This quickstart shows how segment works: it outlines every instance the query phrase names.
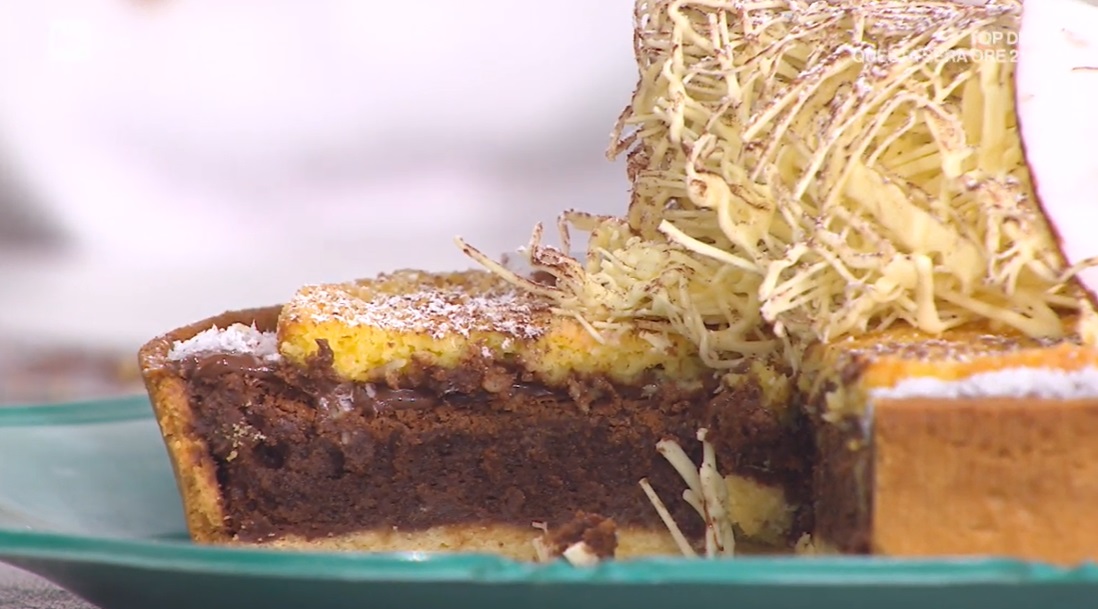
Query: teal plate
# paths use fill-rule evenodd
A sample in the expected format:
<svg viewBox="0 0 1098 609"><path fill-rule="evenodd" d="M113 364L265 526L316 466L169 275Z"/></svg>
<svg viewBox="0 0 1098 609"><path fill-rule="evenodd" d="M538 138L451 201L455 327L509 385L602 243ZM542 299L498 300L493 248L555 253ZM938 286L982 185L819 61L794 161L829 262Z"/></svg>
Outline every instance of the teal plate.
<svg viewBox="0 0 1098 609"><path fill-rule="evenodd" d="M605 563L586 570L562 564L538 565L522 564L492 556L403 554L377 555L261 551L198 546L188 543L171 469L147 401L143 397L83 403L0 409L0 560L42 576L106 609L241 608L416 608L507 607L538 608L681 607L777 608L792 607L832 608L1061 607L1098 605L1098 567L1090 564L1071 569L999 559L904 561L863 558L746 558L710 562L670 558Z"/></svg>

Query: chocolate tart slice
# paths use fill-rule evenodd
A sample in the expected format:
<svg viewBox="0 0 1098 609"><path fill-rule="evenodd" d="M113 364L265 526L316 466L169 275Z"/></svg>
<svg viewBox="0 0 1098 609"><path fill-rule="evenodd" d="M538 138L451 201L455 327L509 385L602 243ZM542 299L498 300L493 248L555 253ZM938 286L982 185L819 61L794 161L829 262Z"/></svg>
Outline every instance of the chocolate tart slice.
<svg viewBox="0 0 1098 609"><path fill-rule="evenodd" d="M745 540L787 547L794 536L799 491L807 478L807 433L788 406L789 384L763 382L764 375L785 379L764 365L724 382L700 363L685 341L633 327L592 334L579 320L554 314L540 298L518 291L489 273L430 274L406 271L364 281L302 288L285 306L223 314L172 332L142 347L141 366L178 479L191 534L197 542L379 551L484 551L533 560L538 529L567 530L578 520L597 522L600 540L612 524L616 544L597 543L602 554L612 545L617 557L732 550L706 538L718 510L723 533ZM704 510L680 498L705 458L716 462L724 476L707 476L707 493L723 502ZM654 510L652 495L662 498L667 511Z"/></svg>

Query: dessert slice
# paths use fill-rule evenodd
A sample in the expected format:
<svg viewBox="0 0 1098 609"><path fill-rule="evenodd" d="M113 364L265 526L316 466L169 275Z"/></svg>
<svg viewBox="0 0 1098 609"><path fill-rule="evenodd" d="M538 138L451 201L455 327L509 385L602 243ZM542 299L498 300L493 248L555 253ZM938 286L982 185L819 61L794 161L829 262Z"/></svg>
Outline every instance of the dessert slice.
<svg viewBox="0 0 1098 609"><path fill-rule="evenodd" d="M598 543L599 552L613 546L618 557L690 551L730 551L729 545L706 540L707 523L751 540L783 544L792 533L797 489L804 487L807 438L787 405L788 384L759 382L769 369L761 364L722 383L682 338L632 325L595 333L576 318L554 314L546 301L485 272L432 274L404 271L362 282L304 287L283 307L231 313L177 330L144 346L141 365L176 471L191 533L195 541L372 550L487 551L524 559L535 558L536 524L560 530L583 512L599 521L600 540L612 522L617 544ZM705 445L729 476L709 480L706 494L723 502L719 506L681 500L683 478L697 477ZM681 534L670 534L649 496L662 497ZM656 447L681 446L668 460Z"/></svg>
<svg viewBox="0 0 1098 609"><path fill-rule="evenodd" d="M813 348L801 381L817 431L818 456L814 478L816 545L844 552L870 552L894 556L1001 555L1069 564L1095 557L1098 529L1090 524L1090 509L1098 499L1098 449L1092 439L1098 432L1098 351L1066 341L1044 341L1012 333L992 332L982 323L933 338L906 327Z"/></svg>

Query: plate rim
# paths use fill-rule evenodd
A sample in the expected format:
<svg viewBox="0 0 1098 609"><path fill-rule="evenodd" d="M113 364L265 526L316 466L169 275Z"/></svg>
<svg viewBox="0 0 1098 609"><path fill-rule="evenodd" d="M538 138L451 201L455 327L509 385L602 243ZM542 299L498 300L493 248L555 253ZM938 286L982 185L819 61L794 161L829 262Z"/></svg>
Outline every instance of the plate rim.
<svg viewBox="0 0 1098 609"><path fill-rule="evenodd" d="M879 585L932 586L1098 584L1098 563L1088 562L1071 567L997 557L944 557L911 559L858 556L814 556L739 557L709 560L661 557L608 561L589 568L575 568L561 561L548 564L525 563L490 554L462 554L332 552L216 546L161 539L136 539L13 529L0 526L0 561L19 566L27 562L64 561L179 572L210 572L259 577L287 577L341 581L521 583L559 584L836 586ZM147 396L134 395L81 401L0 407L0 427L54 426L107 424L156 419Z"/></svg>
<svg viewBox="0 0 1098 609"><path fill-rule="evenodd" d="M392 583L469 582L488 584L533 584L723 585L848 587L853 586L936 586L1098 584L1098 564L1088 563L1070 567L1002 558L951 558L915 560L871 557L747 557L707 560L667 557L608 561L589 568L577 568L560 561L549 564L525 563L489 554L467 554L323 552L222 547L158 540L135 540L0 529L0 561L18 565L28 561L64 561L181 573L212 573L256 577L285 577L323 581L388 582Z"/></svg>
<svg viewBox="0 0 1098 609"><path fill-rule="evenodd" d="M54 426L59 425L77 425L103 423L114 423L153 418L154 414L149 400L146 395L136 393L128 395L73 401L33 403L0 406L0 427Z"/></svg>

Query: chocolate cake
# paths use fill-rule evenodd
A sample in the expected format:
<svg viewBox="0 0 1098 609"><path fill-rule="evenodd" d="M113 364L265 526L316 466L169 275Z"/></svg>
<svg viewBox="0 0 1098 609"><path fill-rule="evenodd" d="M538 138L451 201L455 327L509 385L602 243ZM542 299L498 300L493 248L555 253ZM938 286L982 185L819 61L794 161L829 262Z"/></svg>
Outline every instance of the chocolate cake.
<svg viewBox="0 0 1098 609"><path fill-rule="evenodd" d="M475 271L440 275L402 271L369 281L304 288L283 307L229 313L176 331L149 343L141 351L142 368L179 478L189 526L195 540L356 549L490 551L521 558L534 558L535 523L560 528L581 511L614 520L618 557L681 551L645 491L661 495L692 551L716 553L723 548L706 543L706 520L682 496L683 475L655 449L661 440L680 445L689 459L700 461L706 443L728 477L721 485L740 490L733 512L719 517L751 542L787 544L797 501L806 472L807 431L790 411L774 410L763 385L727 387L682 342L638 329L594 339L577 320L553 315L542 298L519 292L492 274ZM708 429L707 443L697 441L699 427Z"/></svg>
<svg viewBox="0 0 1098 609"><path fill-rule="evenodd" d="M788 550L810 534L815 551L896 555L989 552L1060 561L1087 558L1098 537L1087 528L1069 527L1098 495L1090 443L1076 440L1098 429L1098 354L1069 340L1049 341L972 325L935 338L905 327L808 349L799 372L759 363L731 375L707 369L684 347L638 329L599 343L575 320L553 315L538 296L517 292L488 272L435 275L402 271L370 281L305 287L285 306L234 312L193 324L150 342L141 351L142 369L175 467L192 537L198 542L363 550L486 551L523 559L553 556L586 539L596 557L655 555L732 553L736 541ZM678 500L688 488L694 501Z"/></svg>

